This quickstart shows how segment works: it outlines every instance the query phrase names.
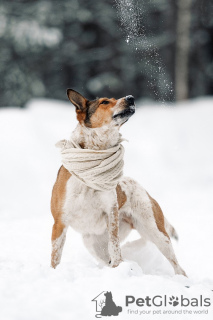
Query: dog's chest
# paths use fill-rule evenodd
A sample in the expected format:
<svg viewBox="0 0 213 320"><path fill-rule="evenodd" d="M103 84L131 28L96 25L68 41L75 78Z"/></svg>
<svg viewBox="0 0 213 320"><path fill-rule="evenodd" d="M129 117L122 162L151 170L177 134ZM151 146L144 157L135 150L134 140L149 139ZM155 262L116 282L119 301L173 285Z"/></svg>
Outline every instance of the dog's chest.
<svg viewBox="0 0 213 320"><path fill-rule="evenodd" d="M96 191L86 186L75 177L71 176L67 183L65 199L63 209L63 214L62 218L65 224L69 224L77 231L83 234L102 234L105 230L107 226L107 219L108 215L112 209L116 202L116 195L115 191L103 191L105 192Z"/></svg>

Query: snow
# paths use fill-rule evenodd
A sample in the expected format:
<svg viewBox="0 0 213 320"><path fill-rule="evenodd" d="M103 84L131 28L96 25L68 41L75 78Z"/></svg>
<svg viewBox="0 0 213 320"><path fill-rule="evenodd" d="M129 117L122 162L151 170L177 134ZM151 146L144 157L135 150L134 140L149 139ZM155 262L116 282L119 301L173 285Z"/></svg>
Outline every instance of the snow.
<svg viewBox="0 0 213 320"><path fill-rule="evenodd" d="M121 129L122 135L130 142L124 142L125 150L125 174L138 180L160 204L166 217L175 227L179 235L179 241L173 243L178 260L190 278L175 276L171 266L151 242L144 246L136 233L132 234L122 249L124 261L119 267L113 269L97 264L84 247L80 235L69 229L61 263L56 270L50 269L51 231L53 220L50 213L50 203L51 191L60 163L60 154L54 145L59 140L69 137L76 124L74 109L69 103L47 100L31 100L26 109L9 108L0 110L0 142L1 156L0 179L0 296L0 318L5 320L70 319L95 319L95 302L90 301L103 291L111 291L117 305L123 308L117 319L137 319L141 315L133 313L128 314L128 309L138 312L151 310L151 314L143 315L148 319L212 319L213 313L212 307L137 307L135 303L130 307L125 307L125 295L132 295L137 298L156 295L183 296L189 299L202 296L212 300L213 280L212 274L213 260L212 246L213 206L212 196L213 186L213 150L212 146L213 130L212 122L213 114L213 99L205 98L182 103L176 106L167 106L137 103L143 107L137 109L135 114ZM199 315L191 314L183 314L184 309L190 311L198 310L208 312ZM166 311L182 310L182 314L162 314ZM161 310L161 314L153 313Z"/></svg>
<svg viewBox="0 0 213 320"><path fill-rule="evenodd" d="M159 47L166 43L171 36L165 32L155 37L146 30L145 25L148 18L151 12L148 5L144 1L126 0L116 0L115 2L118 16L122 27L124 31L127 45L131 46L132 50L138 53L137 55L143 65L143 72L145 76L149 74L151 80L148 80L147 85L150 90L154 92L155 99L159 101L173 101L174 97L173 98L174 84L170 80L163 62L159 53ZM154 5L150 1L151 6ZM156 90L156 88L160 88L160 90Z"/></svg>

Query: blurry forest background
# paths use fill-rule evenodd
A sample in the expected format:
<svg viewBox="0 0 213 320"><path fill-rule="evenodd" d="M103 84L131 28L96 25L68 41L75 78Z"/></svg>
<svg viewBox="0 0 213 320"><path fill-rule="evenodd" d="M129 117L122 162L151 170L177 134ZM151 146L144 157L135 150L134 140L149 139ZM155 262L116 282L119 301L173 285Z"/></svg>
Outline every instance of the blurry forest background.
<svg viewBox="0 0 213 320"><path fill-rule="evenodd" d="M30 98L41 97L66 100L66 88L70 87L81 92L88 98L93 98L97 96L113 96L117 98L131 93L137 98L174 101L213 94L213 23L212 4L211 0L152 0L148 1L130 0L62 0L27 0L17 1L0 0L0 106L18 106L23 107ZM132 28L127 27L134 19L138 23Z"/></svg>

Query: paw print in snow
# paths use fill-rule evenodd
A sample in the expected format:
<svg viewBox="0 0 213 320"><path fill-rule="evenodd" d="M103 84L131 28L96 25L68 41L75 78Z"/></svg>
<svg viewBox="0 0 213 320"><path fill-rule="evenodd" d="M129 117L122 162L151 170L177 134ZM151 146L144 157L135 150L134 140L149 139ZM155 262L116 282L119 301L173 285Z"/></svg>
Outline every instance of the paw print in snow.
<svg viewBox="0 0 213 320"><path fill-rule="evenodd" d="M178 299L178 297L175 298L173 295L171 298L170 296L170 300L169 304L175 306L177 306L179 304Z"/></svg>

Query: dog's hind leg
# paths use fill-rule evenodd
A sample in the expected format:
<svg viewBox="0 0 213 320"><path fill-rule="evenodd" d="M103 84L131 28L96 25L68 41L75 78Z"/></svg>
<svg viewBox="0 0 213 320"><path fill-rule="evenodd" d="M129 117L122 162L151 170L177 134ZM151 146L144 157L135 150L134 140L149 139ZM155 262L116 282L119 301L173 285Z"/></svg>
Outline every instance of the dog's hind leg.
<svg viewBox="0 0 213 320"><path fill-rule="evenodd" d="M173 267L176 274L180 274L186 276L185 272L180 266L176 258L172 245L170 238L165 228L164 221L164 217L160 207L157 202L153 199L147 194L148 197L146 203L146 211L141 213L142 215L140 219L137 213L135 226L139 233L143 235L146 234L147 238L156 245L163 255L166 257Z"/></svg>
<svg viewBox="0 0 213 320"><path fill-rule="evenodd" d="M171 241L166 231L164 232L160 231L158 228L153 225L151 226L150 224L146 225L146 231L144 231L144 227L142 228L141 229L140 223L136 223L136 227L138 231L138 232L143 234L146 233L148 240L149 240L154 243L171 264L173 267L176 274L178 274L186 276L185 272L184 271L180 266L175 255L172 245Z"/></svg>
<svg viewBox="0 0 213 320"><path fill-rule="evenodd" d="M60 263L62 252L66 237L66 234L67 228L63 223L59 222L55 222L52 229L52 246L51 261L51 265L54 269Z"/></svg>
<svg viewBox="0 0 213 320"><path fill-rule="evenodd" d="M141 236L145 236L149 240L154 243L165 257L166 257L173 267L176 274L180 274L186 276L185 272L180 266L176 258L172 245L171 241L166 229L163 212L157 202L139 185L136 182L132 181L131 205L132 211L132 217L134 222L134 226Z"/></svg>
<svg viewBox="0 0 213 320"><path fill-rule="evenodd" d="M166 257L173 267L176 274L186 275L183 269L179 265L175 255L173 249L170 238L168 234L170 230L175 237L174 230L172 232L171 227L166 220L166 224L165 224L163 212L157 202L152 198L149 195L144 188L140 186L137 182L130 178L124 178L120 183L121 190L125 193L126 197L126 202L122 209L128 213L131 218L132 223L134 228L138 231L142 238L149 240L154 243L165 257Z"/></svg>

